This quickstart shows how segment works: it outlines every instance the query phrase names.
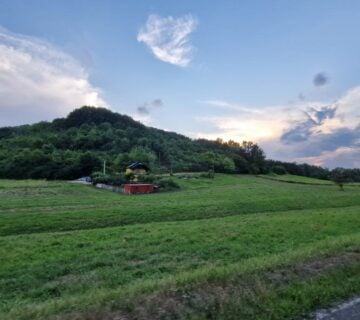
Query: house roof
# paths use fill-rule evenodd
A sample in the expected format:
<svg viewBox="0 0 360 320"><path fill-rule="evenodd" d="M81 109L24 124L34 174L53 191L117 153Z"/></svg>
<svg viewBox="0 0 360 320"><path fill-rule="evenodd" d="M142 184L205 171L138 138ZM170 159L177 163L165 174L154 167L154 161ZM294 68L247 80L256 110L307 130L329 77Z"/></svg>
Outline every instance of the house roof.
<svg viewBox="0 0 360 320"><path fill-rule="evenodd" d="M133 169L143 169L147 171L151 170L150 169L148 166L140 162L135 162L131 164L126 168Z"/></svg>

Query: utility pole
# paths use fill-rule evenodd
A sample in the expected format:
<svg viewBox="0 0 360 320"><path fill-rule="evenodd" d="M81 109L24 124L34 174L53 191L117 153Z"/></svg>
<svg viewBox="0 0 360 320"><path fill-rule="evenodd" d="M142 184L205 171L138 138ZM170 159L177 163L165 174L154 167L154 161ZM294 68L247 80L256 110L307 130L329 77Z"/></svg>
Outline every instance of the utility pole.
<svg viewBox="0 0 360 320"><path fill-rule="evenodd" d="M106 175L106 160L104 160L103 163L103 175Z"/></svg>

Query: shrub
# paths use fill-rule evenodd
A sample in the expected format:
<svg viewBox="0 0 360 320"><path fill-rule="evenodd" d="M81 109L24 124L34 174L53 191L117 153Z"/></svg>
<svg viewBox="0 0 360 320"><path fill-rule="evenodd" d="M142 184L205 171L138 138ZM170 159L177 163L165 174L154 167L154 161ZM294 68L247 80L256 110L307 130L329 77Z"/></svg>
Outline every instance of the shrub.
<svg viewBox="0 0 360 320"><path fill-rule="evenodd" d="M152 174L145 174L147 175L142 175L138 176L138 181L143 182L150 183L154 183L156 179L156 176Z"/></svg>
<svg viewBox="0 0 360 320"><path fill-rule="evenodd" d="M287 174L287 172L285 168L281 165L276 165L272 167L272 172L279 175L283 175Z"/></svg>
<svg viewBox="0 0 360 320"><path fill-rule="evenodd" d="M125 183L127 182L127 180L123 174L107 175L100 174L98 173L94 173L92 176L93 184L101 183L110 185L115 186L120 186Z"/></svg>
<svg viewBox="0 0 360 320"><path fill-rule="evenodd" d="M175 190L180 188L179 184L177 183L172 179L167 178L163 178L158 181L157 183L158 187L159 185L160 191L168 191Z"/></svg>
<svg viewBox="0 0 360 320"><path fill-rule="evenodd" d="M344 184L352 181L351 180L351 179L347 174L346 170L342 168L337 168L333 169L330 176L330 180L334 182L335 184L339 186L340 190L344 191Z"/></svg>
<svg viewBox="0 0 360 320"><path fill-rule="evenodd" d="M200 177L205 178L214 179L215 175L215 174L214 170L209 170L208 172L204 173L201 174Z"/></svg>

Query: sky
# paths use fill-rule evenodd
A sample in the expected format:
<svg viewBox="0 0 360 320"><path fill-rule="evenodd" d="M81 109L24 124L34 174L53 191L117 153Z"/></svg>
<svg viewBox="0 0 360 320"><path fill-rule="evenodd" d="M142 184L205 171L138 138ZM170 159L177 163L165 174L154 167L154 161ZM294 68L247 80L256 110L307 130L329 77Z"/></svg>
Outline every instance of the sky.
<svg viewBox="0 0 360 320"><path fill-rule="evenodd" d="M105 107L117 112L129 115L147 125L184 134L192 138L202 138L257 142L265 151L268 158L288 161L305 162L330 168L338 167L360 167L360 1L356 0L220 0L181 0L121 0L0 0L0 127L39 122L65 116L74 109L86 105Z"/></svg>

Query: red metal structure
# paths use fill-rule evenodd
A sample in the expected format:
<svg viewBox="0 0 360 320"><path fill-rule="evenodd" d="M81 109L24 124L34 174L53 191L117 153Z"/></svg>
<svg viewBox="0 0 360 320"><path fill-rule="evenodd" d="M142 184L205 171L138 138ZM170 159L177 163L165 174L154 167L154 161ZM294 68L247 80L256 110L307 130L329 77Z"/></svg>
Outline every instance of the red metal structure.
<svg viewBox="0 0 360 320"><path fill-rule="evenodd" d="M124 184L124 193L127 194L139 194L150 193L154 192L154 185L152 184Z"/></svg>

